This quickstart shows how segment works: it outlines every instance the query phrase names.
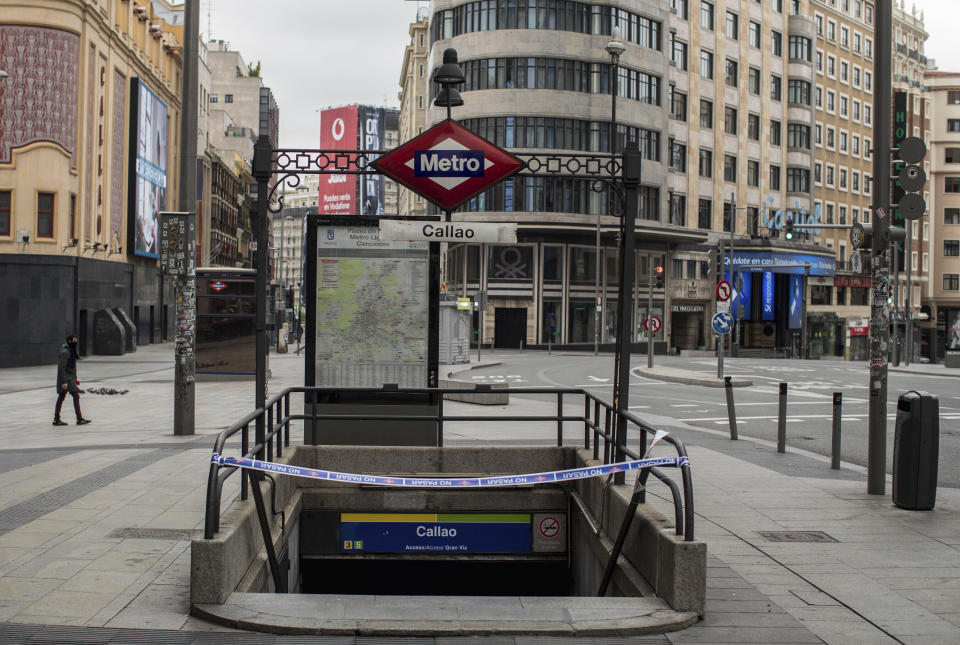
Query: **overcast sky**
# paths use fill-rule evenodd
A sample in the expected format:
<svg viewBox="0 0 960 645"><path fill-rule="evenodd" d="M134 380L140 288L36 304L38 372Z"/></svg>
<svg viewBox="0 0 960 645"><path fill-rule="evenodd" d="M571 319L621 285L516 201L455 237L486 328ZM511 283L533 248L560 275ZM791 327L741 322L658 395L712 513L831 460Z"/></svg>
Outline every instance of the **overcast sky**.
<svg viewBox="0 0 960 645"><path fill-rule="evenodd" d="M200 29L204 36L229 41L248 63L262 62L261 76L276 96L280 109L280 141L282 147L309 148L319 146L319 108L357 103L398 107L399 76L404 47L409 43L408 25L416 19L418 7L429 7L428 1L392 0L201 0ZM938 68L945 71L960 71L960 49L955 40L960 17L960 0L907 0L907 11L914 4L925 13L925 25L930 35L925 50L927 56L936 59Z"/></svg>

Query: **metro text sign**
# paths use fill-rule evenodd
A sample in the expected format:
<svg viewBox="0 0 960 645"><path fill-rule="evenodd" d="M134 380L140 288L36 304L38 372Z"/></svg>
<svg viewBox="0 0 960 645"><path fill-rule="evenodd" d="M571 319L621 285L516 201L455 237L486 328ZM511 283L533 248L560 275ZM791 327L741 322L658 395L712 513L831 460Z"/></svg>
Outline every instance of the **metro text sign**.
<svg viewBox="0 0 960 645"><path fill-rule="evenodd" d="M492 185L522 169L525 165L520 159L478 136L451 120L445 120L373 162L374 168L446 210L451 210Z"/></svg>

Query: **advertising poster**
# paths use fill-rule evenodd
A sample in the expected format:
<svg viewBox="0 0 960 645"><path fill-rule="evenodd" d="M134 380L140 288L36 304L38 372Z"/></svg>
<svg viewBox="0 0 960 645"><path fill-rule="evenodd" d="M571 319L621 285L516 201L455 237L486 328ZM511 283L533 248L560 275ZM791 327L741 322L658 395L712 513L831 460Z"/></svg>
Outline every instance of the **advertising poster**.
<svg viewBox="0 0 960 645"><path fill-rule="evenodd" d="M359 106L358 111L359 124L361 128L360 139L362 150L383 150L385 138L385 117L383 108L364 106ZM378 174L360 176L361 189L360 193L361 215L384 215L384 177Z"/></svg>
<svg viewBox="0 0 960 645"><path fill-rule="evenodd" d="M960 351L960 310L947 310L946 342L946 349L953 351Z"/></svg>
<svg viewBox="0 0 960 645"><path fill-rule="evenodd" d="M798 329L802 328L803 318L803 285L804 277L800 275L789 275L789 296L788 300L789 318L788 328L792 329Z"/></svg>
<svg viewBox="0 0 960 645"><path fill-rule="evenodd" d="M326 109L321 112L321 138L320 145L322 150L358 150L357 134L358 130L358 109L356 105ZM358 175L342 174L320 174L319 188L318 215L356 214L356 196Z"/></svg>
<svg viewBox="0 0 960 645"><path fill-rule="evenodd" d="M725 273L725 279L730 282L733 287L731 302L732 312L735 318L746 320L751 320L752 296L752 274L749 272L736 273L732 280L729 273ZM735 281L738 277L742 279L742 289L738 289ZM739 316L739 311L741 304L743 309L743 315Z"/></svg>
<svg viewBox="0 0 960 645"><path fill-rule="evenodd" d="M775 320L774 312L775 310L774 298L775 290L775 281L773 272L763 272L762 277L762 304L761 319L764 321L771 321Z"/></svg>
<svg viewBox="0 0 960 645"><path fill-rule="evenodd" d="M129 226L130 236L127 247L136 255L159 258L158 240L159 212L166 209L168 134L168 109L154 92L134 77L131 81L131 137L129 210L131 221Z"/></svg>

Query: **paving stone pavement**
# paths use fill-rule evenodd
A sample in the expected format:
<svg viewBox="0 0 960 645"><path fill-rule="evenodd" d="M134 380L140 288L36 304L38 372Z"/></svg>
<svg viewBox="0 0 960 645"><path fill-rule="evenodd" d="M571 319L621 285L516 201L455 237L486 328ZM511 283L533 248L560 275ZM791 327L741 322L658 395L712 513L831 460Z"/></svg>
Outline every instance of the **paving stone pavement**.
<svg viewBox="0 0 960 645"><path fill-rule="evenodd" d="M519 637L395 639L291 637L235 632L189 617L189 533L202 526L206 471L215 435L251 409L255 389L250 381L197 383L196 436L172 435L173 349L170 343L144 347L123 357L87 357L77 366L83 388L129 389L125 395L82 395L84 415L94 420L90 425L52 427L54 366L0 369L0 620L0 642L197 643L232 642L239 643L369 643L373 642L519 644L575 642L566 638ZM693 467L698 536L709 544L706 619L687 630L653 637L574 639L578 643L959 643L960 635L960 491L941 488L933 512L911 512L893 507L889 496L867 496L864 473L852 467L835 476L824 463L793 451L774 464L773 447L756 441L720 446L715 436L685 432ZM551 442L555 436L552 424L524 424L521 429L463 423L447 429L448 442ZM302 383L303 356L272 354L270 392ZM770 542L760 531L821 531L835 542ZM498 416L507 407L476 408L449 402L446 412ZM509 412L541 409L544 403L513 394ZM224 507L237 498L236 478L231 478L224 493ZM647 501L672 512L653 486ZM132 529L166 529L151 539ZM582 429L570 428L570 439L580 440Z"/></svg>

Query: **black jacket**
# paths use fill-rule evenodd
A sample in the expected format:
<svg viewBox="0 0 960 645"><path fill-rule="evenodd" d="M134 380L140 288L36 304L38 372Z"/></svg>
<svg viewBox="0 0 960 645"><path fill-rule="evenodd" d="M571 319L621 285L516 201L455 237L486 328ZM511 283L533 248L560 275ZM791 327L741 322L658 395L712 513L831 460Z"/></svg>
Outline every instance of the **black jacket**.
<svg viewBox="0 0 960 645"><path fill-rule="evenodd" d="M58 393L64 391L62 385L66 382L68 392L74 393L79 392L79 388L77 384L76 359L71 359L71 348L65 343L61 348L59 354L56 389Z"/></svg>

